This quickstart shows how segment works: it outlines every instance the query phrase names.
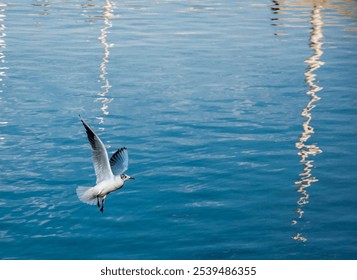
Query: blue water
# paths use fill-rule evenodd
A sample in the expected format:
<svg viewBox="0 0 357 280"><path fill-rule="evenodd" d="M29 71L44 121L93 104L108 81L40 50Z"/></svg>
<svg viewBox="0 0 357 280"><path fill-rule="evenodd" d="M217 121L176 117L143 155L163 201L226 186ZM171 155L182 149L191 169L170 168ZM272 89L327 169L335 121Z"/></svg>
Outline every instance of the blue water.
<svg viewBox="0 0 357 280"><path fill-rule="evenodd" d="M356 100L357 62L357 5L355 1L200 1L127 1L91 0L51 1L0 1L0 259L357 259L357 141L357 104ZM104 215L96 207L81 203L76 196L76 187L95 185L90 148L77 114L86 119L108 147L110 154L123 145L128 148L130 160L128 174L137 178L119 191L108 195Z"/></svg>

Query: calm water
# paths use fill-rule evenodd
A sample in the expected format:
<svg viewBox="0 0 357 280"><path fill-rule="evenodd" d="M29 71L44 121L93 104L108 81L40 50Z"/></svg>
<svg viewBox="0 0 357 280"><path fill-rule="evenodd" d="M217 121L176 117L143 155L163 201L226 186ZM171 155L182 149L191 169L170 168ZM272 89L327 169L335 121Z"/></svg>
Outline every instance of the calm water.
<svg viewBox="0 0 357 280"><path fill-rule="evenodd" d="M200 1L131 1L87 0L51 1L0 1L0 259L357 259L357 253L357 144L356 140L357 22L357 1ZM111 153L121 146L128 147L130 162L128 174L137 177L121 190L108 196L104 215L95 207L83 204L76 198L75 187L93 185L95 181L89 144L77 114L82 115L98 133Z"/></svg>

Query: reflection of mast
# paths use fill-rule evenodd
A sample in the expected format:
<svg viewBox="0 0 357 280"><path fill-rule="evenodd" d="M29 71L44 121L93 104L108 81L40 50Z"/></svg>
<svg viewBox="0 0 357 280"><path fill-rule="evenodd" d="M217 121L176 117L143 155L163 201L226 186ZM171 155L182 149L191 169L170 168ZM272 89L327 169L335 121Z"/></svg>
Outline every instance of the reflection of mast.
<svg viewBox="0 0 357 280"><path fill-rule="evenodd" d="M273 0L272 0L273 4L271 7L271 10L275 17L273 17L272 16L271 21L273 21L273 22L278 20L278 16L280 9L279 5L280 7L279 1ZM273 23L271 24L274 26L277 24Z"/></svg>
<svg viewBox="0 0 357 280"><path fill-rule="evenodd" d="M35 3L31 5L41 7L43 8L41 12L40 13L41 16L44 16L49 15L49 8L50 4L49 4L48 0L43 0L42 3L38 1Z"/></svg>
<svg viewBox="0 0 357 280"><path fill-rule="evenodd" d="M6 4L4 3L0 3L0 93L2 92L2 88L3 84L2 83L3 81L3 77L6 76L6 72L5 71L7 68L4 66L3 66L5 62L5 56L3 51L6 47L5 38L6 34L5 33L5 24L4 26L5 12Z"/></svg>
<svg viewBox="0 0 357 280"><path fill-rule="evenodd" d="M311 97L306 107L303 111L302 116L306 119L302 125L303 131L298 142L297 141L296 146L299 150L298 154L301 158L300 161L303 165L303 171L300 175L299 173L300 179L294 183L298 186L297 191L300 195L300 196L297 202L297 209L298 219L302 218L304 213L303 208L305 205L309 203L309 194L307 190L313 183L318 181L318 179L312 175L312 170L314 166L310 156L314 156L322 152L318 146L314 144L308 144L307 142L314 133L314 129L310 123L312 119L312 110L316 107L316 103L320 98L316 94L323 89L316 84L316 74L313 73L324 64L320 59L323 53L322 48L323 43L320 41L323 37L322 29L323 25L321 14L321 7L315 6L311 15L311 22L312 26L309 45L313 52L312 56L304 61L309 65L305 74L306 82L309 87L309 89L306 94ZM307 240L301 233L297 233L292 239L303 241ZM293 220L293 225L298 224L297 220Z"/></svg>
<svg viewBox="0 0 357 280"><path fill-rule="evenodd" d="M101 30L101 34L99 38L104 50L103 57L100 67L101 73L99 77L103 85L101 86L102 90L98 94L99 97L95 100L102 102L101 110L104 116L109 114L108 108L108 104L114 99L107 97L111 86L107 77L107 70L106 70L109 59L109 51L110 45L107 41L107 36L108 30L113 26L110 20L113 16L112 11L113 13L113 5L110 0L106 0L104 6L103 16L104 20L104 26ZM100 123L104 123L104 117L98 117Z"/></svg>
<svg viewBox="0 0 357 280"><path fill-rule="evenodd" d="M273 4L271 7L271 12L272 10L273 17L271 17L271 21L272 21L271 25L275 27L278 26L277 22L279 19L280 5L279 1L273 0L272 0ZM279 35L278 32L274 32L275 37L276 36Z"/></svg>
<svg viewBox="0 0 357 280"><path fill-rule="evenodd" d="M6 75L6 73L7 67L4 66L5 62L5 55L3 51L6 48L5 35L6 37L5 28L4 22L5 18L5 9L7 5L4 3L0 3L0 95L3 91L3 89L4 83L3 85L3 80ZM0 125L5 125L9 122L0 119ZM0 144L5 138L0 135ZM0 97L0 101L2 99L1 95Z"/></svg>

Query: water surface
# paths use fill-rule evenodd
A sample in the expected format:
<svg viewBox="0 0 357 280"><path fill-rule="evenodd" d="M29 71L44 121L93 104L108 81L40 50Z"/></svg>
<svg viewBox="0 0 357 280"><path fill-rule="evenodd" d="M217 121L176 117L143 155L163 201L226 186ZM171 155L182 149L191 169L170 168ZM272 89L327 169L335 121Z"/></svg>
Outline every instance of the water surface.
<svg viewBox="0 0 357 280"><path fill-rule="evenodd" d="M357 259L356 123L357 31L355 1L113 1L106 0L34 1L0 2L0 227L1 259ZM130 160L128 173L137 179L108 197L104 214L78 200L75 192L76 186L92 186L95 182L89 145L77 114L82 115L98 133L111 154L124 145L128 148Z"/></svg>

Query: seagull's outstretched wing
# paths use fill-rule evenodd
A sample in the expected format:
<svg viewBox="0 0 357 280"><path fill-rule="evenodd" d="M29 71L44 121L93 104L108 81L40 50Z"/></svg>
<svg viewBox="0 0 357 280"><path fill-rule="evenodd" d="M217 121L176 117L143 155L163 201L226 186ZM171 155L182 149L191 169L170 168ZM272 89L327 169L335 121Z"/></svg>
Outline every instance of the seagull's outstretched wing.
<svg viewBox="0 0 357 280"><path fill-rule="evenodd" d="M92 148L92 152L94 167L97 179L96 184L101 183L99 182L109 179L113 178L113 174L110 167L108 156L106 149L104 145L100 139L83 119L81 117L81 120L86 130L87 135L89 141Z"/></svg>
<svg viewBox="0 0 357 280"><path fill-rule="evenodd" d="M119 175L124 173L128 168L128 156L127 149L124 147L122 147L113 154L110 160L110 163L111 169L114 175Z"/></svg>

